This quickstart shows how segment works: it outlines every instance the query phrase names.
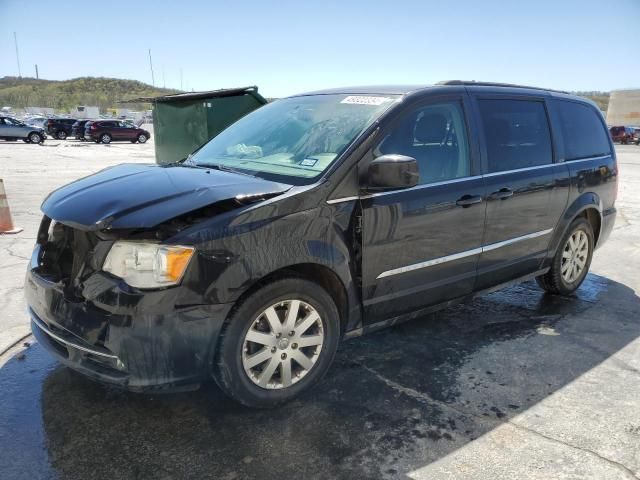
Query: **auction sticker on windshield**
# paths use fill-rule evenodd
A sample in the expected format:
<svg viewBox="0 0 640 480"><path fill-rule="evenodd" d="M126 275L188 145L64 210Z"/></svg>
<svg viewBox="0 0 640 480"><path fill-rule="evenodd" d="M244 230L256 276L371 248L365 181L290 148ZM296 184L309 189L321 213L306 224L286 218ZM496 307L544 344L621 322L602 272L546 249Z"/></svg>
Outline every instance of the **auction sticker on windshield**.
<svg viewBox="0 0 640 480"><path fill-rule="evenodd" d="M339 103L346 104L357 104L364 105L379 106L393 99L385 97L367 96L348 96Z"/></svg>

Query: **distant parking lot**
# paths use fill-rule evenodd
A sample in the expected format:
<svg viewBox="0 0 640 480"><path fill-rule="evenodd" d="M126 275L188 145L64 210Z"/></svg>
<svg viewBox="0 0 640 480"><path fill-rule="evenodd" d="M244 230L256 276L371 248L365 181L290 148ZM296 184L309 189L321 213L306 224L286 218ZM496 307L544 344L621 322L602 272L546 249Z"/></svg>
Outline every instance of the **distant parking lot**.
<svg viewBox="0 0 640 480"><path fill-rule="evenodd" d="M590 276L574 298L547 296L532 281L390 329L343 343L330 373L315 389L276 411L249 410L229 401L212 383L193 393L166 395L138 395L119 392L90 381L56 364L36 343L0 358L0 470L4 478L153 478L278 479L282 478L543 479L568 478L619 479L640 478L640 274L640 146L617 146L621 176L616 227L609 242L596 252ZM0 142L0 178L4 179L15 223L26 230L17 236L0 236L0 312L0 353L10 340L29 333L22 292L23 276L41 217L39 205L49 190L116 163L153 161L153 141L146 144L116 143L108 145L48 139L43 147L19 142Z"/></svg>

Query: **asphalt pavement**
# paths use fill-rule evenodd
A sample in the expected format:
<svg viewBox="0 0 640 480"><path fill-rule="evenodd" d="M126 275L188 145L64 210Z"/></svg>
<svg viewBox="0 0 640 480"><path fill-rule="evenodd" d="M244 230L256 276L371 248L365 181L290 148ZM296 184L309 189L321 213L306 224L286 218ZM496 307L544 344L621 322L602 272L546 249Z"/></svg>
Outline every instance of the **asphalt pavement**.
<svg viewBox="0 0 640 480"><path fill-rule="evenodd" d="M332 368L320 385L293 402L275 410L250 410L229 401L212 382L195 392L165 395L130 394L97 384L55 363L31 337L0 357L0 478L118 479L140 478L283 479L287 478L490 479L640 479L640 274L640 146L618 147L621 176L616 227L609 242L595 253L591 274L575 296L566 298L545 294L531 281L407 323L343 343ZM25 232L9 240L0 236L0 246L14 254L2 256L1 311L13 315L10 322L0 318L0 328L26 326L27 316L19 303L20 285L39 219L37 205L51 185L62 183L66 172L44 156L15 163L17 155L0 144L0 176L11 190L8 201ZM74 175L110 162L106 155L95 162L75 156L59 160ZM153 151L147 145L136 151L131 144L122 147L121 156ZM25 147L48 148L20 145L20 155L27 155ZM58 146L62 154L75 148Z"/></svg>

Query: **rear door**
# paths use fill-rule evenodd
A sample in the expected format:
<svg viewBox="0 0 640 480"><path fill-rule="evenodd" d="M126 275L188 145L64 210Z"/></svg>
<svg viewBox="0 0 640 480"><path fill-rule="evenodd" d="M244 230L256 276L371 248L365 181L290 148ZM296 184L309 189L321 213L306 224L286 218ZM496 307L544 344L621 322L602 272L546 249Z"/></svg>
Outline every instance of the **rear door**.
<svg viewBox="0 0 640 480"><path fill-rule="evenodd" d="M417 187L362 196L362 279L365 323L374 323L430 306L470 293L474 284L484 225L485 205L482 198L484 187L477 160L477 141L470 134L467 97L463 94L435 99L409 108L382 135L382 140L373 151L375 157L385 154L401 154L413 157L419 162L420 183ZM364 161L361 170L367 169Z"/></svg>
<svg viewBox="0 0 640 480"><path fill-rule="evenodd" d="M565 163L555 163L552 133L545 97L494 96L474 96L476 110L482 133L481 138L486 205L486 221L482 252L478 266L476 289L484 289L537 271L546 254L551 235L567 204L569 189L569 172Z"/></svg>
<svg viewBox="0 0 640 480"><path fill-rule="evenodd" d="M118 126L119 126L119 121L106 121L100 123L100 133L106 133L110 135L113 140L118 140L120 134Z"/></svg>

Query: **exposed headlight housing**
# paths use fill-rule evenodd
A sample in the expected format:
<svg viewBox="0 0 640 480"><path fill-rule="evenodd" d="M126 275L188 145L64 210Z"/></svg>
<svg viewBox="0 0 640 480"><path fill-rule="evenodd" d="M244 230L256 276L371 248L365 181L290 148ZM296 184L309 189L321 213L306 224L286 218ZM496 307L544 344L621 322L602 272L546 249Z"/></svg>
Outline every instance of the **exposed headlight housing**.
<svg viewBox="0 0 640 480"><path fill-rule="evenodd" d="M194 253L194 247L166 245L143 242L123 241L117 241L112 246L103 265L103 270L123 279L129 286L146 289L170 286L179 284Z"/></svg>

